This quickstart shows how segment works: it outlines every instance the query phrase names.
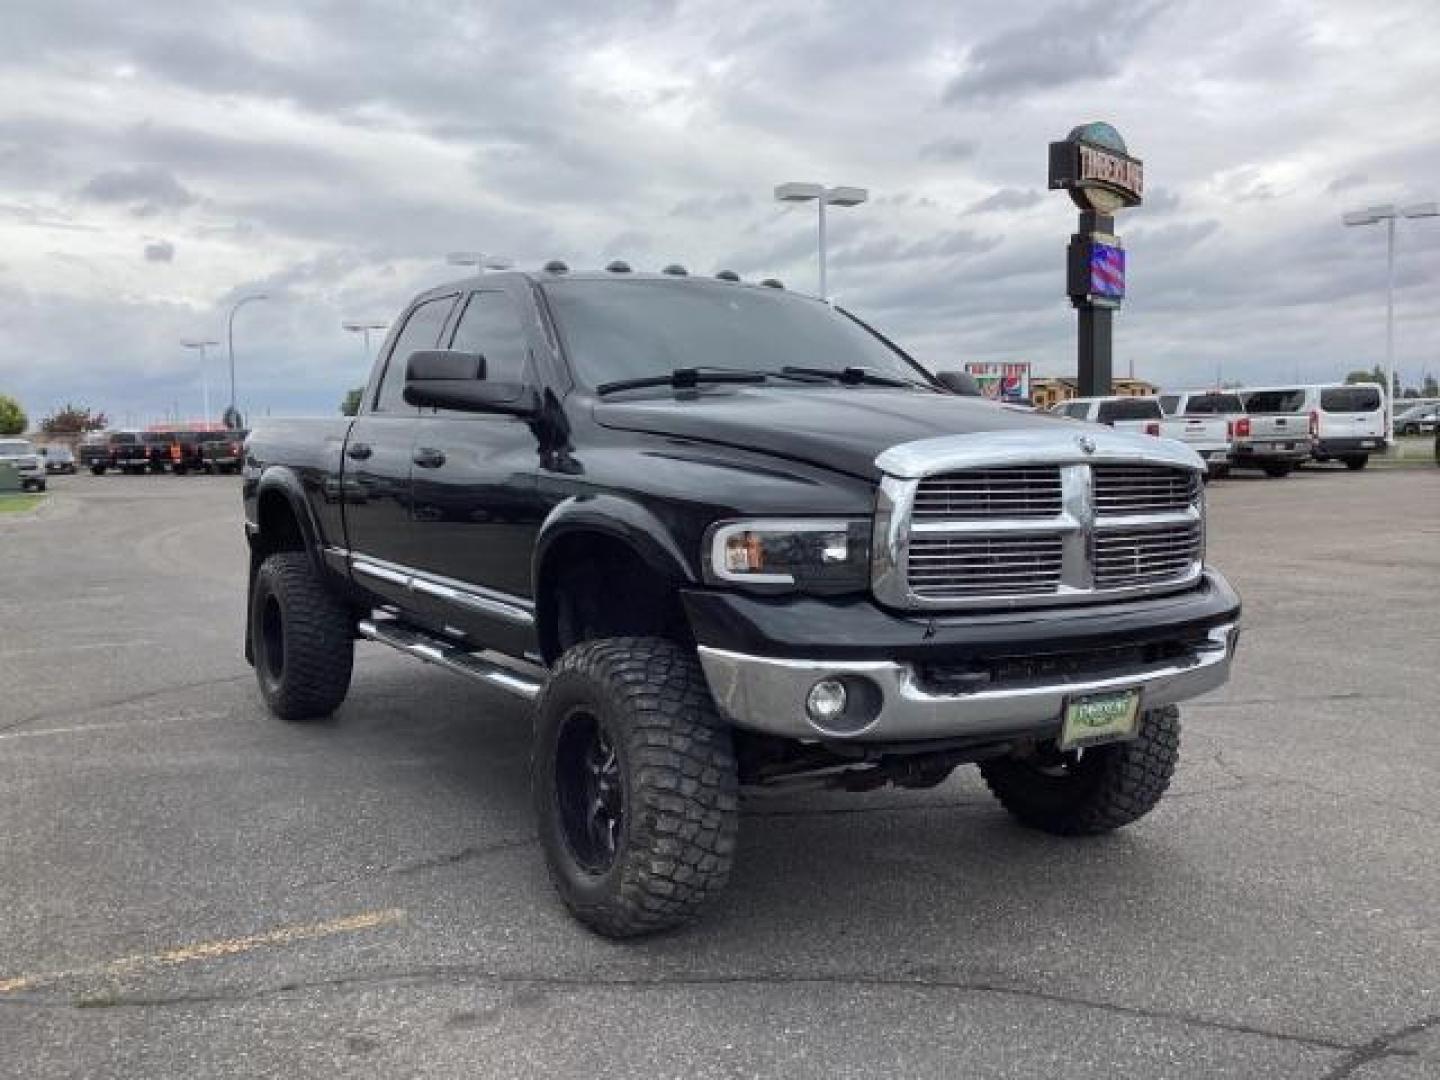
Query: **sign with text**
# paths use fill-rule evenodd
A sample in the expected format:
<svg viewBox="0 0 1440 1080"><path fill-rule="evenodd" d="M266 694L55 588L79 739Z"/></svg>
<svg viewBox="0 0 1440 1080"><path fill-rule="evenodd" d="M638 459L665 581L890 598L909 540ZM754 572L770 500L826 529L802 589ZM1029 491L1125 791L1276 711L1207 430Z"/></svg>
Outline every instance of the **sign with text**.
<svg viewBox="0 0 1440 1080"><path fill-rule="evenodd" d="M963 366L964 370L975 378L985 398L993 400L1029 404L1031 399L1031 365L1027 362L966 362Z"/></svg>

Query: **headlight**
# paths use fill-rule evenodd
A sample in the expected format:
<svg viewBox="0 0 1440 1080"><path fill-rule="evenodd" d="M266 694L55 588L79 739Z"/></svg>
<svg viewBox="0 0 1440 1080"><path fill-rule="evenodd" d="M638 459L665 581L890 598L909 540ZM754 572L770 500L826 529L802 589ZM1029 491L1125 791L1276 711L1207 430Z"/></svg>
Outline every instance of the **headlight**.
<svg viewBox="0 0 1440 1080"><path fill-rule="evenodd" d="M763 591L803 591L815 593L838 593L862 591L869 585L870 539L871 522L867 519L760 519L717 523L707 531L704 561L707 579L714 583L742 584Z"/></svg>

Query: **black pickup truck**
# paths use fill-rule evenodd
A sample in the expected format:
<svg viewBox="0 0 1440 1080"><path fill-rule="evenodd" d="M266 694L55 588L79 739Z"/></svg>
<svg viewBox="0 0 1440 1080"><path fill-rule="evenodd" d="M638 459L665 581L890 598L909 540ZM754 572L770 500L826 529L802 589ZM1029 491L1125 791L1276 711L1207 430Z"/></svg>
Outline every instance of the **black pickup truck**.
<svg viewBox="0 0 1440 1080"><path fill-rule="evenodd" d="M1179 703L1226 681L1237 641L1239 598L1205 562L1203 462L1182 444L959 396L853 315L778 287L677 275L569 274L554 266L544 273L497 272L424 292L395 321L354 418L261 422L247 440L243 492L251 564L246 649L268 707L288 721L326 717L346 698L356 637L378 641L535 703L532 785L540 837L555 885L574 916L608 936L641 934L685 921L727 881L736 844L740 785L931 788L964 763L976 763L1001 804L1025 824L1063 836L1109 831L1145 815L1163 795L1178 757Z"/></svg>

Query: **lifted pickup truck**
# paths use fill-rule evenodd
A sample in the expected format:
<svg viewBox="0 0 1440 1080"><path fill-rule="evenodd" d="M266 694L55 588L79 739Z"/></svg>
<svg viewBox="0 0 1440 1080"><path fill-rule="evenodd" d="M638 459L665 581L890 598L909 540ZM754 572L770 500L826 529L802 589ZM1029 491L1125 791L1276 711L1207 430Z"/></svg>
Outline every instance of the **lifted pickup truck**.
<svg viewBox="0 0 1440 1080"><path fill-rule="evenodd" d="M246 648L268 707L289 721L330 715L348 694L356 636L380 642L534 703L532 782L539 833L554 885L575 917L607 936L643 934L687 920L727 882L737 841L739 785L937 786L961 763L977 763L999 802L1023 823L1061 836L1105 832L1139 819L1162 798L1178 758L1179 703L1226 681L1237 641L1239 598L1204 560L1203 462L1185 446L957 396L888 341L839 308L773 287L669 275L501 272L426 291L394 322L354 418L264 421L248 439L242 489L251 562Z"/></svg>

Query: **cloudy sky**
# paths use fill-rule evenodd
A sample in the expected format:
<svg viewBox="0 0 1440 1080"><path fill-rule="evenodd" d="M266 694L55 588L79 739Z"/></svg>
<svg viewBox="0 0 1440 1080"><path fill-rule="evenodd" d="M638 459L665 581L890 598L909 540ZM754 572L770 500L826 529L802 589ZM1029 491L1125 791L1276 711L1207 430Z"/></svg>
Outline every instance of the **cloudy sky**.
<svg viewBox="0 0 1440 1080"><path fill-rule="evenodd" d="M503 254L533 268L552 256L586 269L618 256L649 270L677 260L694 270L777 276L806 291L815 289L813 212L772 202L775 182L810 179L869 187L870 203L832 214L831 291L936 368L977 360L1031 360L1042 374L1073 370L1073 314L1063 296L1063 250L1075 213L1063 194L1046 192L1046 144L1084 120L1109 119L1146 162L1148 202L1119 221L1130 255L1130 298L1117 323L1117 365L1170 386L1224 379L1321 381L1381 358L1384 332L1384 232L1339 226L1345 208L1440 198L1440 5L1433 0L1248 0L712 2L311 2L256 0L204 10L192 0L6 0L0 44L0 392L16 393L35 417L69 398L133 423L201 411L199 364L178 339L223 336L233 300L259 290L272 299L246 307L235 321L241 404L253 415L329 411L367 369L360 341L339 329L343 318L390 319L413 293L454 276L443 255L459 247ZM1440 370L1440 218L1402 223L1397 274L1397 358L1407 382ZM224 400L223 348L209 363L215 412Z"/></svg>

